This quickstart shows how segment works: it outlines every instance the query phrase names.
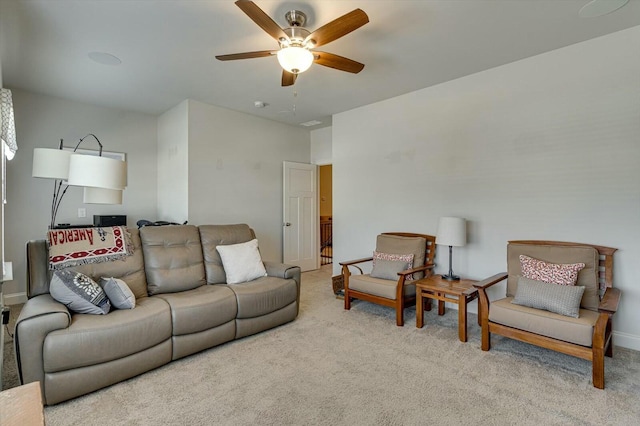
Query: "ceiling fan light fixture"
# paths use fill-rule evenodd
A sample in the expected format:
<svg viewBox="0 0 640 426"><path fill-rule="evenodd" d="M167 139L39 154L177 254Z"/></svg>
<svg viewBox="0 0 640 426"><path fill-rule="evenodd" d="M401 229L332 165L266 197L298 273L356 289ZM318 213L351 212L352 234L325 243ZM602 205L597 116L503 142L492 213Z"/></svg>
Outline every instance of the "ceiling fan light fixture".
<svg viewBox="0 0 640 426"><path fill-rule="evenodd" d="M290 73L297 74L304 72L310 67L313 62L314 58L313 54L308 49L297 46L291 46L283 48L277 52L277 58L282 68Z"/></svg>

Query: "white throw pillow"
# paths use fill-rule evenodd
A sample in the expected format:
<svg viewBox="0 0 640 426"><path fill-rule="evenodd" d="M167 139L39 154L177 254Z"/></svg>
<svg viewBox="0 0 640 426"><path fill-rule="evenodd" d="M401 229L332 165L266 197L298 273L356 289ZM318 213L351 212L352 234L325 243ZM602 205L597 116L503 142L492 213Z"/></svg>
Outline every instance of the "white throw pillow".
<svg viewBox="0 0 640 426"><path fill-rule="evenodd" d="M257 239L252 240L244 243L229 245L218 245L216 248L220 255L223 265L225 271L227 284L233 284L251 281L260 277L267 276L266 271L259 252Z"/></svg>

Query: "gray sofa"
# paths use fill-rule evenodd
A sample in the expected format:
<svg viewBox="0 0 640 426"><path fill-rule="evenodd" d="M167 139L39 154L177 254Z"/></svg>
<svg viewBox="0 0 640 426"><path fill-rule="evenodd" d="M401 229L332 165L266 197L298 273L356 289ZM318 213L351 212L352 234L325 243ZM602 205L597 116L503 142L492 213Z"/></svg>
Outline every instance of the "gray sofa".
<svg viewBox="0 0 640 426"><path fill-rule="evenodd" d="M45 404L51 405L85 394L135 376L191 354L292 321L298 314L300 290L300 267L264 262L268 275L247 283L227 285L223 265L215 246L246 242L256 237L249 225L183 225L130 229L135 252L127 259L79 266L72 268L95 279L105 276L120 278L126 282L136 297L136 307L130 310L113 310L106 315L74 314L49 295L50 272L48 268L46 241L42 240L27 242L28 298L16 323L14 342L19 375L22 384L40 380Z"/></svg>

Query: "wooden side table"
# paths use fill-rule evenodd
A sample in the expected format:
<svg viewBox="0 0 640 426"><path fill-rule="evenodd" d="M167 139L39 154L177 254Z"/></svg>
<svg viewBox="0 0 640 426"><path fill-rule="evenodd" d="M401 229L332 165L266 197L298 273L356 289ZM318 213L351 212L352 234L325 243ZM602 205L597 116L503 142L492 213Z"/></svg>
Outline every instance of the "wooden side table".
<svg viewBox="0 0 640 426"><path fill-rule="evenodd" d="M444 315L445 309L445 302L450 302L458 305L458 324L459 338L461 342L467 342L467 304L478 297L478 290L472 285L478 281L463 279L456 281L449 281L442 279L441 275L435 275L430 277L424 278L415 282L416 286L416 328L422 328L424 324L424 304L427 299L438 300L438 315ZM481 316L479 311L478 316L478 323L480 326L480 320Z"/></svg>

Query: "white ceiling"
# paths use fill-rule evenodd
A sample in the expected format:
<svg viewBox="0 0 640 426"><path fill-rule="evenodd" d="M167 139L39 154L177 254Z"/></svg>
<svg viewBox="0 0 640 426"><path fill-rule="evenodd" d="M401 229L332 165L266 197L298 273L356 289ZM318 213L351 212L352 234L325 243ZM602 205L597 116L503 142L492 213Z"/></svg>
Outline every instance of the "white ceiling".
<svg viewBox="0 0 640 426"><path fill-rule="evenodd" d="M601 17L582 19L577 12L590 0L403 0L287 1L255 0L256 4L282 26L286 27L285 12L292 9L302 10L308 17L307 28L313 30L356 8L362 8L371 21L361 28L319 49L353 59L366 65L361 74L351 74L316 65L301 75L293 87L280 87L281 70L275 57L223 62L215 60L214 55L278 48L276 42L252 21L230 0L205 1L187 0L28 0L0 0L0 54L4 86L105 106L154 114L160 114L188 98L294 125L316 119L330 125L331 115L630 27L640 25L640 0L632 0L619 10ZM121 66L101 65L89 59L88 52L111 53L122 60ZM253 107L256 100L268 103L264 110Z"/></svg>

